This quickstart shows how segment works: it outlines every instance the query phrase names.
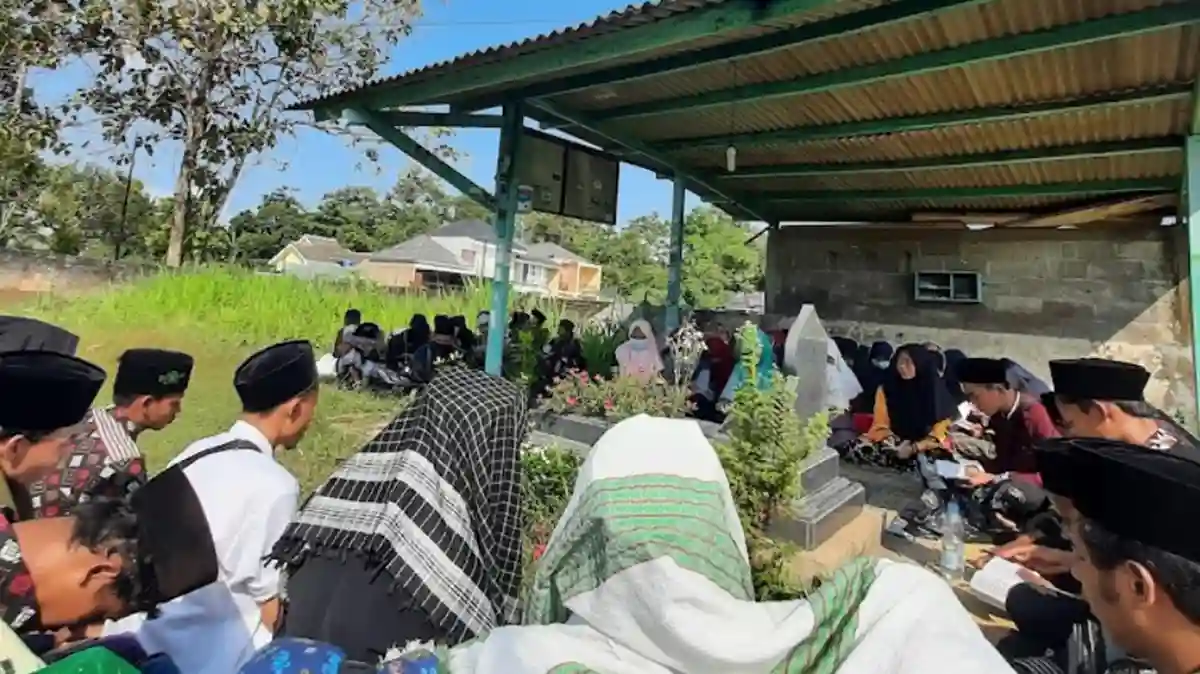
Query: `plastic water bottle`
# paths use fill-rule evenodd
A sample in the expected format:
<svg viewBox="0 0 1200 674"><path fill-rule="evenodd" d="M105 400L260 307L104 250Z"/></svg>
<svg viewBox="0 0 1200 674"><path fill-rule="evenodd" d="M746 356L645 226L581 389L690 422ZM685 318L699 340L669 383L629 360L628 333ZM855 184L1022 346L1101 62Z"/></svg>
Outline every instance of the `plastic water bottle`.
<svg viewBox="0 0 1200 674"><path fill-rule="evenodd" d="M956 499L951 498L946 505L943 516L942 529L942 545L940 565L942 572L948 580L959 580L963 578L965 562L965 548L964 544L965 526L959 505Z"/></svg>

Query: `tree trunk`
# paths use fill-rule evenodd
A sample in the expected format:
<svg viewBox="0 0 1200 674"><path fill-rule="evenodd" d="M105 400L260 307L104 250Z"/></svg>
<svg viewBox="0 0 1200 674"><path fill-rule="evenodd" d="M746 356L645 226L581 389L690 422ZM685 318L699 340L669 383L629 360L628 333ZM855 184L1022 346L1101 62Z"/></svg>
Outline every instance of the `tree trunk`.
<svg viewBox="0 0 1200 674"><path fill-rule="evenodd" d="M192 114L188 124L188 135L186 139L181 163L174 189L174 198L172 220L166 257L166 266L173 268L181 267L183 259L183 248L187 231L187 223L191 199L192 175L195 168L200 138L199 133L193 133L193 127L198 126Z"/></svg>
<svg viewBox="0 0 1200 674"><path fill-rule="evenodd" d="M24 97L27 74L27 66L23 63L18 66L15 81L15 88L12 103L14 117L20 118L24 102Z"/></svg>
<svg viewBox="0 0 1200 674"><path fill-rule="evenodd" d="M215 63L210 60L201 71L186 107L187 122L182 159L174 190L173 214L166 258L166 266L173 268L181 266L183 259L183 250L186 239L188 219L192 202L193 175L197 165L204 136L209 120L208 96L215 77ZM211 50L211 59L215 60L220 47L221 39L217 38L217 46Z"/></svg>

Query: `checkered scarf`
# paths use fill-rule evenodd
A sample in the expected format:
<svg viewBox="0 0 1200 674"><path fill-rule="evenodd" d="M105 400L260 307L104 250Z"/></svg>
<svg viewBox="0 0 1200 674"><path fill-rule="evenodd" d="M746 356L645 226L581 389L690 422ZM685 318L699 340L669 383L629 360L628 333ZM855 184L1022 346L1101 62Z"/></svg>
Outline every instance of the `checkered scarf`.
<svg viewBox="0 0 1200 674"><path fill-rule="evenodd" d="M406 592L410 594L452 645L515 619L522 564L519 451L527 428L525 395L510 382L468 369L452 368L439 374L391 423L337 469L304 506L273 551L271 559L294 569L310 554L356 554L381 567Z"/></svg>

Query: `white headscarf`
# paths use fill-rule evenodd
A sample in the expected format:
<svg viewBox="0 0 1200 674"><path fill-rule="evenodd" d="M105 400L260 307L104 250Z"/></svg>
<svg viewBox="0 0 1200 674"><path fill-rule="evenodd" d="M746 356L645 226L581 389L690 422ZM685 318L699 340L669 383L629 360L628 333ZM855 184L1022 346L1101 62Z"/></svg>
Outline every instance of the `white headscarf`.
<svg viewBox="0 0 1200 674"><path fill-rule="evenodd" d="M643 381L650 381L663 372L664 366L659 353L659 347L652 328L649 322L643 319L638 319L631 323L629 329L630 336L636 330L640 330L644 334L644 339L636 339L632 337L617 348L616 353L620 376L626 376L635 377Z"/></svg>
<svg viewBox="0 0 1200 674"><path fill-rule="evenodd" d="M597 442L579 474L573 495L539 563L529 592L524 626L506 626L449 652L448 670L460 674L542 674L563 669L621 674L720 673L767 674L774 671L819 671L840 674L923 674L952 670L977 674L1012 674L1012 669L986 640L945 581L915 565L859 559L838 570L807 600L755 602L744 537L725 474L716 453L695 422L637 416L615 425Z"/></svg>
<svg viewBox="0 0 1200 674"><path fill-rule="evenodd" d="M850 404L863 390L858 378L842 356L836 342L831 338L827 338L826 397L826 408L843 411L849 408Z"/></svg>

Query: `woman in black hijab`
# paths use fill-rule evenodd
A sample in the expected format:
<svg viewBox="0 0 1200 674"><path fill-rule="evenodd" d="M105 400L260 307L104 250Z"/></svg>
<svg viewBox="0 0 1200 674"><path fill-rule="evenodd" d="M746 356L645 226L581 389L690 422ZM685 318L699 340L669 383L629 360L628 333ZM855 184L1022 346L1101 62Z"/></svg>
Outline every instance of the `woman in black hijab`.
<svg viewBox="0 0 1200 674"><path fill-rule="evenodd" d="M906 344L897 350L881 386L876 390L873 408L874 416L871 429L860 438L844 457L851 461L909 470L914 466L916 453L937 451L946 447L951 425L957 416L957 407L939 373L940 357L921 344Z"/></svg>
<svg viewBox="0 0 1200 674"><path fill-rule="evenodd" d="M945 365L943 377L951 396L955 401L957 405L966 401L966 397L957 374L957 369L960 363L968 358L963 351L956 349L949 349L944 352L943 357Z"/></svg>

